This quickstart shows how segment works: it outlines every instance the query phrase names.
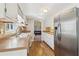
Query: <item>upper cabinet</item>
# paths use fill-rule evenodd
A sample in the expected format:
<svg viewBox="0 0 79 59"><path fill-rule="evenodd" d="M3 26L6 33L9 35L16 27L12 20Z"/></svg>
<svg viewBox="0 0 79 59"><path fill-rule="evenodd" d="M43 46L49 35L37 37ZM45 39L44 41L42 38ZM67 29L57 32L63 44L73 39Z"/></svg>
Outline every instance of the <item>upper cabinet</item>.
<svg viewBox="0 0 79 59"><path fill-rule="evenodd" d="M17 3L7 3L5 4L6 12L6 16L12 18L17 18Z"/></svg>
<svg viewBox="0 0 79 59"><path fill-rule="evenodd" d="M5 7L5 4L4 3L0 3L0 18L3 18L5 15L5 9L4 11Z"/></svg>

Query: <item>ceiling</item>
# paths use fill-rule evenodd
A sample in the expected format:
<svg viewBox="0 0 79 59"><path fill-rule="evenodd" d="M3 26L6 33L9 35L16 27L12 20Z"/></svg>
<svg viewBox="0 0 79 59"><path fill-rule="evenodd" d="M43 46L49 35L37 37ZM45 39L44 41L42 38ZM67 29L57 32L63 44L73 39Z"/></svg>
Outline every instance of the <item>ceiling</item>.
<svg viewBox="0 0 79 59"><path fill-rule="evenodd" d="M53 16L67 8L75 6L75 4L73 3L20 3L22 4L18 4L20 5L22 10L24 14L24 15L29 16L33 16L41 18L44 18L44 16L50 17L54 17ZM48 11L46 14L45 12L44 14L43 9L47 9Z"/></svg>

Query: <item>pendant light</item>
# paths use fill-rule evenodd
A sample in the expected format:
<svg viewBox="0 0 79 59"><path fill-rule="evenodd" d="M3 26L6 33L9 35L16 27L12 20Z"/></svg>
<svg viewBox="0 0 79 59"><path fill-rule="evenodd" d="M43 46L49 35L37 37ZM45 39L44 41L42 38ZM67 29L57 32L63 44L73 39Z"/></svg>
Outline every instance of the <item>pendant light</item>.
<svg viewBox="0 0 79 59"><path fill-rule="evenodd" d="M6 3L3 5L5 5L4 12L5 13L3 18L0 18L0 22L7 23L13 23L17 21L13 18L8 17L7 14L7 10Z"/></svg>

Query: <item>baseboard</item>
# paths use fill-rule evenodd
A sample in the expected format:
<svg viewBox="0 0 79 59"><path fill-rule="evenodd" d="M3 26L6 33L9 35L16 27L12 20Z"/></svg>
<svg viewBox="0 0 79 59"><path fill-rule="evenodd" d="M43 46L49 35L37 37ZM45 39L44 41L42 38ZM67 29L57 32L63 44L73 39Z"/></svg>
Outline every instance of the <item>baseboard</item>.
<svg viewBox="0 0 79 59"><path fill-rule="evenodd" d="M52 49L44 40L43 42L54 52L55 52L54 49Z"/></svg>

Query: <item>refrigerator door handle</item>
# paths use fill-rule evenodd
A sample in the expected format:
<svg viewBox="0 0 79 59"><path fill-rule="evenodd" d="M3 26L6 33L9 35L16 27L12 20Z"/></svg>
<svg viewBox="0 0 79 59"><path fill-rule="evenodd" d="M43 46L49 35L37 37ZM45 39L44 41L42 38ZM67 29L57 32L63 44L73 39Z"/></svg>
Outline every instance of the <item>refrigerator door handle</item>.
<svg viewBox="0 0 79 59"><path fill-rule="evenodd" d="M61 31L60 34L57 34L58 40L61 41ZM55 28L56 33L57 33L58 27L60 26L56 27Z"/></svg>
<svg viewBox="0 0 79 59"><path fill-rule="evenodd" d="M61 34L58 34L58 40L61 41Z"/></svg>

